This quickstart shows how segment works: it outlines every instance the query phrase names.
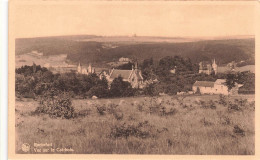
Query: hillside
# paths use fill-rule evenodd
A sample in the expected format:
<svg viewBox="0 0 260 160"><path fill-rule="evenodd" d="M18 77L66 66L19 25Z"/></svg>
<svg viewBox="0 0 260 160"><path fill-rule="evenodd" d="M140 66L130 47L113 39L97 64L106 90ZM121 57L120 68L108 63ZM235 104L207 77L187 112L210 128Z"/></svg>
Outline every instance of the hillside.
<svg viewBox="0 0 260 160"><path fill-rule="evenodd" d="M117 60L121 57L137 58L139 62L151 57L156 61L166 56L170 56L181 55L179 56L190 58L192 62L197 63L203 60L212 60L214 57L219 64L225 64L232 61L240 62L241 61L250 61L250 63L254 63L255 38L250 38L242 39L204 40L198 41L198 39L173 38L143 37L138 38L134 37L116 37L112 38L96 36L88 36L70 36L50 37L36 38L16 39L16 56L34 51L42 52L44 56L63 54L67 54L67 60L72 63L76 63L80 61L83 63L88 63L90 62L97 65Z"/></svg>

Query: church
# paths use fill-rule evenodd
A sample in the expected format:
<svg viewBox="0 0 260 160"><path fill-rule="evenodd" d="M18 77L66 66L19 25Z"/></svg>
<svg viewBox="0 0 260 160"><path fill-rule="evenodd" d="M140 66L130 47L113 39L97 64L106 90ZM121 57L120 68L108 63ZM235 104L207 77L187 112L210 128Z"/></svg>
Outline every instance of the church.
<svg viewBox="0 0 260 160"><path fill-rule="evenodd" d="M79 62L79 64L77 68L77 73L79 74L83 74L88 75L94 73L95 73L95 67L94 69L90 63L88 67L86 67L82 66Z"/></svg>
<svg viewBox="0 0 260 160"><path fill-rule="evenodd" d="M216 75L218 71L218 67L216 63L215 58L212 62L212 63L204 61L200 62L199 65L199 73L204 73L208 75L212 74L213 73Z"/></svg>
<svg viewBox="0 0 260 160"><path fill-rule="evenodd" d="M99 76L100 79L105 78L108 82L108 84L111 84L114 79L120 76L122 77L123 81L126 81L130 83L133 89L134 88L143 88L144 85L141 70L138 69L137 64L134 67L133 65L131 70L124 70L116 69L108 70L108 69L100 71L101 72L96 72L96 70L90 63L88 67L81 66L80 62L77 68L77 73L87 75L95 73Z"/></svg>
<svg viewBox="0 0 260 160"><path fill-rule="evenodd" d="M125 81L129 82L132 86L132 88L143 88L144 85L141 70L140 71L137 67L137 63L134 68L134 66L132 66L132 70L126 70L112 69L112 70L109 75L107 80L108 80L109 83L113 83L111 82L116 78L120 76L122 77L123 81Z"/></svg>

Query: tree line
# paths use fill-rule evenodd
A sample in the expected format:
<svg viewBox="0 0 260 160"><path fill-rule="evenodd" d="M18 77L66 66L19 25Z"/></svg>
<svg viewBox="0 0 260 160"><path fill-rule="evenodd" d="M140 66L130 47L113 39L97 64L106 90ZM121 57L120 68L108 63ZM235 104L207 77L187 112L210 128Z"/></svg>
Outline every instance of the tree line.
<svg viewBox="0 0 260 160"><path fill-rule="evenodd" d="M109 86L107 80L104 78L101 79L95 74L86 75L74 73L73 72L58 74L60 73L54 74L47 69L38 65L31 66L25 66L16 69L16 79L15 84L16 96L20 97L31 98L36 98L40 96L48 94L52 94L57 95L61 93L69 93L70 97L81 98L90 98L94 96L101 98L109 97L134 96L134 89L132 88L130 83L123 81L122 77L115 78L113 82Z"/></svg>
<svg viewBox="0 0 260 160"><path fill-rule="evenodd" d="M192 90L192 85L197 81L214 81L217 79L227 79L228 83L232 88L235 83L244 84L241 88L241 93L254 93L255 87L255 74L248 72L239 73L217 74L218 75L213 74L209 75L205 74L198 74L198 64L193 64L189 58L183 58L179 56L172 57L168 56L163 58L158 62L154 62L152 58L144 60L139 66L142 72L145 84L145 87L141 89L134 89L129 82L123 81L122 77L115 78L110 85L105 78L101 79L95 74L85 75L73 73L61 73L54 74L46 68L38 65L24 66L16 69L16 79L15 83L16 95L20 97L29 97L34 98L45 94L51 91L55 94L55 92L64 92L69 93L71 97L80 98L90 98L96 95L98 98L119 97L123 97L139 95L158 95L159 93L163 93L173 95L180 91L186 92ZM133 63L129 63L117 68L124 69L132 69Z"/></svg>

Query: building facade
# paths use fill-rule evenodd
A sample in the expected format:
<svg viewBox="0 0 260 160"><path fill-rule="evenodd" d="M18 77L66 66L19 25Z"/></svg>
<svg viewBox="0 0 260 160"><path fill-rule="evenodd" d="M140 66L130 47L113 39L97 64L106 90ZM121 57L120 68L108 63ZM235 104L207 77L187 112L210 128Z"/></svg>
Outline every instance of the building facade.
<svg viewBox="0 0 260 160"><path fill-rule="evenodd" d="M204 61L200 62L199 65L199 73L203 73L209 75L213 73L217 74L218 66L216 63L215 58L212 62L212 63Z"/></svg>
<svg viewBox="0 0 260 160"><path fill-rule="evenodd" d="M243 86L241 84L237 84L229 91L227 86L226 84L226 80L224 79L218 79L214 82L208 81L196 81L193 86L192 88L194 93L209 94L221 94L226 95L233 94L231 95L238 94L238 89Z"/></svg>
<svg viewBox="0 0 260 160"><path fill-rule="evenodd" d="M89 66L87 67L82 66L79 62L79 64L77 68L77 73L79 74L83 74L88 75L94 73L95 73L95 68L91 66L93 65L89 64Z"/></svg>
<svg viewBox="0 0 260 160"><path fill-rule="evenodd" d="M136 68L138 67L136 66L137 67L132 67L132 70L126 70L112 69L109 75L107 80L108 80L109 83L113 83L111 82L116 78L120 76L122 77L123 81L129 82L132 86L134 88L143 88L144 85L143 80L142 74L140 70Z"/></svg>

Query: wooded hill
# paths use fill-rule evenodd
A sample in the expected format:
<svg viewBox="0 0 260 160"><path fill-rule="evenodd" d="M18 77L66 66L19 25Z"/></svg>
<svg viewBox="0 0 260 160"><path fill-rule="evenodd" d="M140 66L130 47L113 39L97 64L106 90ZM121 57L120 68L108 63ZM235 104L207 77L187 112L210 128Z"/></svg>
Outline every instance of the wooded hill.
<svg viewBox="0 0 260 160"><path fill-rule="evenodd" d="M225 64L234 61L238 62L245 61L249 64L254 64L255 50L255 38L241 39L208 40L189 42L179 42L174 43L173 41L169 42L159 41L153 42L151 41L147 42L135 41L130 39L123 41L93 41L97 36L93 36L68 36L52 37L30 38L24 38L16 39L16 55L24 54L36 50L39 52L43 52L44 56L62 54L68 54L67 59L72 63L77 63L80 61L83 63L88 63L90 62L97 65L109 62L116 61L121 57L125 57L134 58L141 62L145 59L153 58L155 62L166 56L173 56L178 55L186 58L190 58L193 63L197 63L203 60L211 60L215 58L218 64Z"/></svg>

